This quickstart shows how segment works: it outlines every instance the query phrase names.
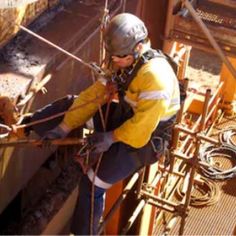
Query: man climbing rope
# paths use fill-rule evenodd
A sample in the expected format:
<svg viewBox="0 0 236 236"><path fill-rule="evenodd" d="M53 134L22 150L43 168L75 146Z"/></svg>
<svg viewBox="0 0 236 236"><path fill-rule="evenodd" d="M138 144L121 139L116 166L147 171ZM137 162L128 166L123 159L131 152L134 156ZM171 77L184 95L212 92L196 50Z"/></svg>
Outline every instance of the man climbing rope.
<svg viewBox="0 0 236 236"><path fill-rule="evenodd" d="M80 181L79 195L72 223L72 233L77 234L97 234L99 222L103 212L104 195L107 189L117 182L129 176L141 168L156 162L163 153L165 148L168 147L171 136L171 128L175 120L175 116L180 106L180 98L178 82L175 73L167 60L156 51L151 49L147 30L143 22L133 14L123 13L113 17L104 33L105 48L110 60L108 67L112 72L112 79L100 78L91 86L74 98L70 109L87 103L82 109L75 109L71 112L67 112L59 125L46 133L44 137L49 139L64 138L71 130L81 126L93 116L94 132L88 139L94 155L103 155L97 172L92 165ZM92 201L94 205L93 224L93 231L90 230L91 188L94 183L94 197ZM105 119L101 119L98 111L101 105ZM111 92L115 89L118 96L111 96ZM94 98L97 102L88 103ZM108 122L104 128L104 120Z"/></svg>

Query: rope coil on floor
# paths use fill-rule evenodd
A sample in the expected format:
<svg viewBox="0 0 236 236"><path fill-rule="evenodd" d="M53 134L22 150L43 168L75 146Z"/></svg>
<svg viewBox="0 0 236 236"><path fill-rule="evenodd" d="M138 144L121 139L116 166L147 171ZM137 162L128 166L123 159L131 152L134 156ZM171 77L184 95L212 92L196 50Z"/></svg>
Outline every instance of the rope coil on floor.
<svg viewBox="0 0 236 236"><path fill-rule="evenodd" d="M227 158L235 162L236 163L236 148L233 147L228 145L224 145L219 147L217 147L213 145L207 145L200 150L199 155L199 159L203 162L207 163L209 165L207 166L200 165L200 169L203 175L211 179L218 180L224 180L232 178L236 176L236 164L232 168L225 170L223 170L217 167L212 165L212 159L218 157Z"/></svg>
<svg viewBox="0 0 236 236"><path fill-rule="evenodd" d="M219 135L219 139L222 144L226 145L230 145L236 148L236 139L234 141L233 136L235 136L236 137L236 126L232 126L224 130Z"/></svg>
<svg viewBox="0 0 236 236"><path fill-rule="evenodd" d="M216 203L217 203L220 197L220 189L218 185L212 180L206 178L202 176L201 175L200 180L202 182L195 182L193 188L197 191L195 195L194 191L193 190L191 194L190 205L193 206L198 207L214 205ZM183 186L183 184L180 184L176 190L177 197L181 198L181 200L184 196L184 194L182 190Z"/></svg>

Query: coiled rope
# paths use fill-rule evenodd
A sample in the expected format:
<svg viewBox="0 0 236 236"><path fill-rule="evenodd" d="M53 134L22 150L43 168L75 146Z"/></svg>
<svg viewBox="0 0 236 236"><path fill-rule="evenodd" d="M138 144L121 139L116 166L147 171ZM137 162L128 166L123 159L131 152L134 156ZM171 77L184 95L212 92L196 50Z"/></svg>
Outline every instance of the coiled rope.
<svg viewBox="0 0 236 236"><path fill-rule="evenodd" d="M196 182L195 182L193 186L196 191L192 191L191 195L190 204L192 206L198 207L214 205L219 200L221 192L219 186L212 180L206 178L202 176L200 176L200 181ZM178 197L182 199L184 196L184 192L182 191L183 185L184 184L180 184L176 190L177 197Z"/></svg>
<svg viewBox="0 0 236 236"><path fill-rule="evenodd" d="M219 135L219 139L222 144L226 145L230 145L236 148L236 126L230 126L230 127L224 130ZM235 135L235 141L233 138Z"/></svg>
<svg viewBox="0 0 236 236"><path fill-rule="evenodd" d="M228 145L223 145L219 147L217 147L213 145L207 145L201 149L199 153L199 159L203 162L208 164L207 166L203 165L200 165L200 169L203 175L211 179L218 180L224 180L232 178L236 176L236 164L235 164L236 160L236 148L232 146ZM223 170L217 167L212 165L212 159L218 157L227 158L233 161L235 165L231 168L232 169Z"/></svg>

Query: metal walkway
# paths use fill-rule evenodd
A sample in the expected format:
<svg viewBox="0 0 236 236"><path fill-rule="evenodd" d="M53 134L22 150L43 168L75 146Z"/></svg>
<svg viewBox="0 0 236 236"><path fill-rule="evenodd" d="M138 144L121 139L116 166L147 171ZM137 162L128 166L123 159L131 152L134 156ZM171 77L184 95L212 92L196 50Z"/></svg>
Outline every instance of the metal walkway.
<svg viewBox="0 0 236 236"><path fill-rule="evenodd" d="M236 213L235 209L236 191L236 178L224 181L218 181L217 184L220 188L221 192L220 199L215 205L203 207L191 207L189 214L186 220L184 231L184 235L236 235ZM223 118L221 122L216 126L214 128L212 132L212 137L216 138L219 130L223 130L228 127L233 125L234 127L236 124L236 116L228 118ZM223 158L218 159L222 166L221 168L230 168L236 163L231 163L231 161L227 159ZM180 219L170 232L169 235L178 235ZM164 226L158 225L156 231L155 235L160 235L163 231ZM234 135L233 140L236 141L236 137Z"/></svg>

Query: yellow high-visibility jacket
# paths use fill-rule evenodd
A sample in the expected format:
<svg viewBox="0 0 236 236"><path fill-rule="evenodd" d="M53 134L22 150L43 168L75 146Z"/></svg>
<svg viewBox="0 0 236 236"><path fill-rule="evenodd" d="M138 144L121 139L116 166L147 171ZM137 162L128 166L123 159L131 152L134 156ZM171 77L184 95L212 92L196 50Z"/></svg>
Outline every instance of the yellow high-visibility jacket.
<svg viewBox="0 0 236 236"><path fill-rule="evenodd" d="M159 122L167 120L177 113L180 107L179 85L176 77L171 67L164 58L153 58L141 67L136 75L131 82L125 95L125 101L133 107L134 114L131 118L127 120L120 126L114 130L114 135L117 140L125 143L133 147L138 148L143 147L150 139L153 132L157 127ZM87 105L66 114L63 121L69 128L75 128L83 124L95 114L98 109L98 103L101 105L105 104L107 100L107 93L104 81L99 80L79 95L79 97L74 102L71 108L85 104ZM88 103L89 101L98 98L96 103Z"/></svg>

